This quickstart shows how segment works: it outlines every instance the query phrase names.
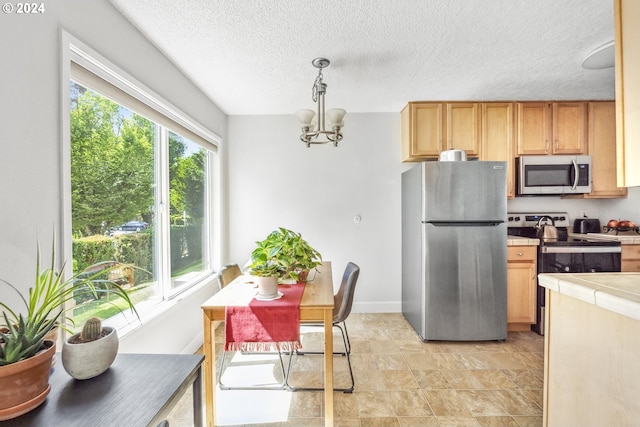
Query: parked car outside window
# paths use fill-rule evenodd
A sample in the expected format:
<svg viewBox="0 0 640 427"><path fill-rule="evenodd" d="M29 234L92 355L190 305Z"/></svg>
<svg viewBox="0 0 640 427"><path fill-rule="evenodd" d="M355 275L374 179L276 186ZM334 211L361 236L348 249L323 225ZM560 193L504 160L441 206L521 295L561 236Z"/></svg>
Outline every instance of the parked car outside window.
<svg viewBox="0 0 640 427"><path fill-rule="evenodd" d="M141 221L130 221L120 226L110 229L109 234L110 236L125 234L133 233L141 231L149 227L148 223Z"/></svg>

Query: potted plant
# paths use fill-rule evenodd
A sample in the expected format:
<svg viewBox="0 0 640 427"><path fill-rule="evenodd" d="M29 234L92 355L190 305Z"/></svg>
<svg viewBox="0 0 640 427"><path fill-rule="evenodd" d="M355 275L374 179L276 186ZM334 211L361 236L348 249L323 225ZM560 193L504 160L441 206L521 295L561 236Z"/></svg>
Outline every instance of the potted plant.
<svg viewBox="0 0 640 427"><path fill-rule="evenodd" d="M268 299L277 298L278 294L277 289L278 283L278 279L286 273L289 264L282 251L281 247L272 245L271 234L264 241L256 242L257 246L252 253L251 258L251 263L249 267L249 271L254 278L258 287L258 294L260 299Z"/></svg>
<svg viewBox="0 0 640 427"><path fill-rule="evenodd" d="M256 277L275 276L280 279L291 279L295 281L305 281L309 271L316 268L322 261L321 254L315 249L298 233L279 226L278 230L273 231L263 240L256 243L256 247L252 253L250 271ZM264 269L269 270L266 275Z"/></svg>
<svg viewBox="0 0 640 427"><path fill-rule="evenodd" d="M283 250L286 254L290 262L289 268L287 273L289 277L297 281L306 281L308 277L309 272L322 263L322 255L315 249L303 238L301 234L281 227L278 230L281 237Z"/></svg>
<svg viewBox="0 0 640 427"><path fill-rule="evenodd" d="M124 300L128 308L137 313L126 291L115 283L92 276L79 277L82 272L64 280L64 263L59 272L56 268L55 239L52 246L51 267L41 270L39 245L37 249L35 284L29 289L28 298L24 297L16 287L1 278L0 283L17 293L24 304L24 312L13 311L5 302L0 301L2 312L0 323L0 420L11 419L30 411L40 405L49 393L50 387L48 381L56 345L54 341L45 338L56 326L68 330L68 326L74 324L68 313L72 308L70 303L78 294L91 293L97 298L99 293L112 294ZM110 285L97 287L97 283Z"/></svg>
<svg viewBox="0 0 640 427"><path fill-rule="evenodd" d="M105 372L112 364L117 354L119 343L117 332L115 328L106 326L103 327L100 319L95 317L87 320L82 328L81 332L75 334L65 340L62 350L62 363L65 370L74 378L81 380L93 378Z"/></svg>

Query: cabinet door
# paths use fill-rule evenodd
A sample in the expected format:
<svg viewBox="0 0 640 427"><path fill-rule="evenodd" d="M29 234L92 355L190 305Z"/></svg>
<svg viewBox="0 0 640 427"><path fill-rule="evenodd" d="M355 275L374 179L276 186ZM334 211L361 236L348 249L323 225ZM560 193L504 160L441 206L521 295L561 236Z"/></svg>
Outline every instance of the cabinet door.
<svg viewBox="0 0 640 427"><path fill-rule="evenodd" d="M513 112L514 108L514 103L482 103L481 142L480 159L487 161L507 161L507 198L515 198L515 174L514 169L515 165L513 152L514 116Z"/></svg>
<svg viewBox="0 0 640 427"><path fill-rule="evenodd" d="M590 102L588 106L588 153L592 158L592 192L584 197L626 197L628 189L617 187L616 140L615 102Z"/></svg>
<svg viewBox="0 0 640 427"><path fill-rule="evenodd" d="M637 116L640 111L640 60L640 49L637 44L640 39L640 1L634 0L614 0L615 47L615 75L617 139L617 161L618 165L617 170L618 178L617 185L626 187L640 186L640 168L637 163L640 158L640 121Z"/></svg>
<svg viewBox="0 0 640 427"><path fill-rule="evenodd" d="M480 123L481 103L453 103L447 104L446 127L446 149L460 149L465 151L468 157L478 157L480 144Z"/></svg>
<svg viewBox="0 0 640 427"><path fill-rule="evenodd" d="M536 246L508 246L507 251L507 320L509 330L529 330L520 327L535 323L536 317L536 289L537 285L536 276L536 268L537 250Z"/></svg>
<svg viewBox="0 0 640 427"><path fill-rule="evenodd" d="M552 152L555 154L585 154L587 143L587 102L560 102L553 104L552 108L553 112L553 143Z"/></svg>
<svg viewBox="0 0 640 427"><path fill-rule="evenodd" d="M524 323L533 324L536 320L535 314L536 302L536 280L536 267L535 263L525 262L509 262L507 272L507 323Z"/></svg>
<svg viewBox="0 0 640 427"><path fill-rule="evenodd" d="M623 272L640 272L640 245L622 245L621 270Z"/></svg>
<svg viewBox="0 0 640 427"><path fill-rule="evenodd" d="M402 111L402 125L403 129L402 148L402 161L412 161L438 158L440 152L444 149L443 130L443 104L439 103L411 103Z"/></svg>
<svg viewBox="0 0 640 427"><path fill-rule="evenodd" d="M551 133L551 119L552 121L551 106L549 103L543 103L528 102L524 103L517 103L517 155L542 154L551 154L551 148L550 140L552 136Z"/></svg>

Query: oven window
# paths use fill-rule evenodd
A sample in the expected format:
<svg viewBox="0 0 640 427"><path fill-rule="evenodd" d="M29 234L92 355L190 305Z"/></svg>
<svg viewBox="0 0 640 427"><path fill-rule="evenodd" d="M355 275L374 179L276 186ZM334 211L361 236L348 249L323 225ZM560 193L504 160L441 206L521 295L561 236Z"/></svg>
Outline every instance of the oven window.
<svg viewBox="0 0 640 427"><path fill-rule="evenodd" d="M620 272L620 253L545 253L541 255L541 273L586 273L609 272Z"/></svg>

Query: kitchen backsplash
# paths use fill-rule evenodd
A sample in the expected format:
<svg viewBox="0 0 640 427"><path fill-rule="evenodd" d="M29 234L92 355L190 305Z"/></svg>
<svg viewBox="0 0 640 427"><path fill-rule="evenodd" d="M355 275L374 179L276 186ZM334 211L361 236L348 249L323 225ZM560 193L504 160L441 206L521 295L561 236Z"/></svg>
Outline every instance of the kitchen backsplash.
<svg viewBox="0 0 640 427"><path fill-rule="evenodd" d="M563 199L557 196L553 197L518 197L507 201L507 207L509 212L540 211L559 211L568 213L571 221L582 216L584 212L588 218L599 218L604 225L610 219L628 219L640 224L640 187L628 188L628 197L625 199Z"/></svg>

